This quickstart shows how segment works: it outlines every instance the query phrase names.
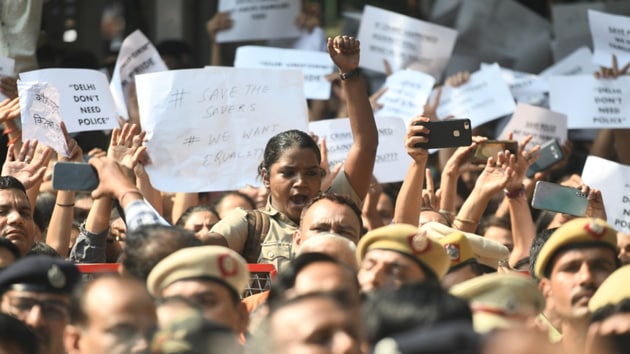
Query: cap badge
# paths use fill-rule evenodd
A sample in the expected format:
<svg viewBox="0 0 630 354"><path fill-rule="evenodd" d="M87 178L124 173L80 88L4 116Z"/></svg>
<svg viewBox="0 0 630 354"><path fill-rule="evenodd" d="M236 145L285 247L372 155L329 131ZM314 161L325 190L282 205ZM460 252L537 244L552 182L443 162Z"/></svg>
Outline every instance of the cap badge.
<svg viewBox="0 0 630 354"><path fill-rule="evenodd" d="M218 266L222 277L228 277L236 275L238 271L238 267L235 260L231 256L227 254L223 254L218 257Z"/></svg>
<svg viewBox="0 0 630 354"><path fill-rule="evenodd" d="M592 237L598 240L602 238L606 232L606 228L600 224L596 223L594 219L592 219L586 224L585 229Z"/></svg>
<svg viewBox="0 0 630 354"><path fill-rule="evenodd" d="M48 282L49 282L51 286L58 289L63 288L66 284L66 278L64 274L57 264L53 264L50 268L47 273Z"/></svg>
<svg viewBox="0 0 630 354"><path fill-rule="evenodd" d="M460 258L461 254L460 253L460 249L459 245L455 244L445 244L444 247L446 251L447 254L451 260L452 261L456 262L460 262Z"/></svg>
<svg viewBox="0 0 630 354"><path fill-rule="evenodd" d="M423 235L419 234L414 234L409 236L408 237L408 243L410 247L414 254L421 254L429 250L431 245L431 244L428 239L428 238Z"/></svg>

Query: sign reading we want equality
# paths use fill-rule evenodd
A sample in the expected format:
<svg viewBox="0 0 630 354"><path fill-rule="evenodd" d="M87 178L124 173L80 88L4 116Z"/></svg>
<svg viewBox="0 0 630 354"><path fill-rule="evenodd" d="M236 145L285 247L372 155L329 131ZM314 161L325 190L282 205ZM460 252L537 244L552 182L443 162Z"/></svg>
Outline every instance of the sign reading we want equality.
<svg viewBox="0 0 630 354"><path fill-rule="evenodd" d="M147 149L152 162L146 168L153 185L159 190L173 192L195 192L239 189L247 184L259 186L260 180L256 178L258 165L262 161L264 148L271 137L285 130L296 129L306 131L308 115L301 71L296 70L244 69L221 67L210 67L202 69L179 70L137 75L138 100L142 126L147 132Z"/></svg>
<svg viewBox="0 0 630 354"><path fill-rule="evenodd" d="M364 10L359 30L358 38L362 44L362 52L361 67L385 73L384 59L388 61L394 71L405 68L412 67L417 70L430 74L438 79L447 64L453 50L457 34L456 30L426 22L368 5Z"/></svg>

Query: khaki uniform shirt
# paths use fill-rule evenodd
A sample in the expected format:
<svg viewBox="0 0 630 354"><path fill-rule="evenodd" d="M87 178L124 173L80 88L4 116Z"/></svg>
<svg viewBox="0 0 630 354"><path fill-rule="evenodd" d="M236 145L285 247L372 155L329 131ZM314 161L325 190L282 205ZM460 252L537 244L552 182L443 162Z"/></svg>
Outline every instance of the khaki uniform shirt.
<svg viewBox="0 0 630 354"><path fill-rule="evenodd" d="M268 199L267 205L260 210L264 213L270 216L269 232L261 245L261 253L257 263L273 264L278 271L282 265L290 260L293 233L297 229L298 225L286 216L275 209L271 204L270 199ZM248 235L248 230L247 211L241 208L238 208L231 212L224 218L212 227L211 231L222 235L227 241L228 247L242 254ZM350 198L359 206L361 201L347 179L345 174L342 170L335 178L328 192L346 195Z"/></svg>

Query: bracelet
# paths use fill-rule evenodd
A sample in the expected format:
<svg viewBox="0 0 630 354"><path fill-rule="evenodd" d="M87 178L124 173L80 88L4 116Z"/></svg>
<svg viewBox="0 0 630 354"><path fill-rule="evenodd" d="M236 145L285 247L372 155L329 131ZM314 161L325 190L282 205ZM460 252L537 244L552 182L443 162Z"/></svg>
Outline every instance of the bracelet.
<svg viewBox="0 0 630 354"><path fill-rule="evenodd" d="M65 204L60 203L56 203L57 206L62 207L74 207L75 205L75 203Z"/></svg>
<svg viewBox="0 0 630 354"><path fill-rule="evenodd" d="M508 199L511 199L519 197L525 194L525 186L522 184L520 188L512 191L510 191L506 189L504 189L505 195Z"/></svg>
<svg viewBox="0 0 630 354"><path fill-rule="evenodd" d="M455 213L446 209L439 209L438 212L442 214L449 215L447 216L455 217L456 215Z"/></svg>
<svg viewBox="0 0 630 354"><path fill-rule="evenodd" d="M360 70L358 67L346 73L339 73L339 77L342 81L345 80L352 78L359 75L360 74Z"/></svg>
<svg viewBox="0 0 630 354"><path fill-rule="evenodd" d="M462 223L473 224L477 224L480 222L472 219L468 219L457 217L455 217L454 221L458 221Z"/></svg>
<svg viewBox="0 0 630 354"><path fill-rule="evenodd" d="M141 196L142 198L142 194L139 190L135 189L130 189L121 194L121 195L118 199L120 204L122 204L125 197L129 194L137 194Z"/></svg>

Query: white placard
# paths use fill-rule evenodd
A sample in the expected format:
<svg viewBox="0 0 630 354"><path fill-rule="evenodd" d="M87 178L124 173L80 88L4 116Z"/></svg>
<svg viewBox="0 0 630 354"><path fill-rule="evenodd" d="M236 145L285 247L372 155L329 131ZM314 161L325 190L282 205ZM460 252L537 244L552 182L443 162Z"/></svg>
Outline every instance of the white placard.
<svg viewBox="0 0 630 354"><path fill-rule="evenodd" d="M128 97L127 93L129 85L133 82L135 75L146 73L164 71L168 70L155 47L140 30L136 30L128 36L123 41L118 55L110 85L110 89L119 115L126 120L128 119L127 102Z"/></svg>
<svg viewBox="0 0 630 354"><path fill-rule="evenodd" d="M612 56L616 55L619 68L630 62L630 17L609 14L592 10L588 10L589 24L593 41L593 46L594 50L593 57L593 62L601 66L608 67L612 67Z"/></svg>
<svg viewBox="0 0 630 354"><path fill-rule="evenodd" d="M68 157L67 147L64 134L61 128L62 119L60 113L60 107L58 103L60 102L59 91L54 87L44 82L24 82L20 80L18 83L18 88L21 111L22 140L37 140L41 144L51 147L57 152Z"/></svg>
<svg viewBox="0 0 630 354"><path fill-rule="evenodd" d="M535 104L545 100L545 95L549 89L548 82L537 75L513 70L501 67L501 76L508 85L513 96L517 102L529 104ZM482 63L481 68L488 67L490 64Z"/></svg>
<svg viewBox="0 0 630 354"><path fill-rule="evenodd" d="M432 90L435 80L431 75L416 71L407 69L398 71L388 77L384 85L387 89L383 96L379 99L378 103L384 106L374 113L380 117L396 117L404 119L406 126L411 119L423 112L424 106Z"/></svg>
<svg viewBox="0 0 630 354"><path fill-rule="evenodd" d="M15 61L13 58L5 57L1 57L0 55L0 78L2 77L13 76L14 74ZM0 102L8 98L8 97L3 94L0 91Z"/></svg>
<svg viewBox="0 0 630 354"><path fill-rule="evenodd" d="M107 130L119 127L118 116L105 74L97 70L83 69L42 69L19 74L20 80L26 82L43 82L59 91L59 102L55 102L60 108L60 113L69 133L75 132L101 130Z"/></svg>
<svg viewBox="0 0 630 354"><path fill-rule="evenodd" d="M513 139L520 142L528 135L534 136L529 145L530 148L536 145L540 145L549 140L556 139L562 144L567 138L568 129L567 128L567 119L566 115L548 110L540 107L518 103L512 117L499 136L499 139L507 139L508 132L513 132Z"/></svg>
<svg viewBox="0 0 630 354"><path fill-rule="evenodd" d="M406 134L406 126L402 119L389 117L377 117L376 122L379 134L379 144L373 174L380 183L398 182L403 180L411 160L404 147L404 141ZM309 123L309 130L314 133L320 138L325 138L328 150L328 158L330 166L332 167L339 163L345 162L349 150L353 142L349 119L347 118L322 120Z"/></svg>
<svg viewBox="0 0 630 354"><path fill-rule="evenodd" d="M607 218L607 222L617 230L630 235L630 166L624 165L598 157L593 156L589 156L586 160L581 178L588 185L601 191L606 212Z"/></svg>
<svg viewBox="0 0 630 354"><path fill-rule="evenodd" d="M556 76L550 78L550 106L551 110L568 115L568 129L595 128L626 128L630 127L630 81L630 77L623 76L613 80L603 79L599 80L590 75L581 75L577 76Z"/></svg>
<svg viewBox="0 0 630 354"><path fill-rule="evenodd" d="M447 64L453 50L457 34L453 29L422 21L393 12L367 5L365 7L359 30L358 39L360 40L362 53L361 66L379 72L385 72L384 60L388 61L394 71L412 66L417 69L439 78Z"/></svg>
<svg viewBox="0 0 630 354"><path fill-rule="evenodd" d="M230 29L218 31L216 35L216 40L218 43L239 41L262 40L285 38L295 38L300 35L300 31L296 24L296 20L301 10L301 2L293 0L219 0L219 12L229 12L232 25Z"/></svg>
<svg viewBox="0 0 630 354"><path fill-rule="evenodd" d="M508 86L503 80L501 76L501 71L499 65L493 64L478 71L470 75L469 81L465 84L458 87L443 86L440 102L437 111L437 115L442 119L451 116L458 118L469 118L473 128L485 123L509 114L513 113L515 106L513 97Z"/></svg>
<svg viewBox="0 0 630 354"><path fill-rule="evenodd" d="M572 53L540 73L539 76L546 77L564 75L579 75L592 74L599 69L592 61L592 53L588 47L580 47Z"/></svg>
<svg viewBox="0 0 630 354"><path fill-rule="evenodd" d="M241 69L222 67L211 67L203 69L178 70L139 75L136 80L138 91L138 100L142 126L147 132L147 146L152 162L147 168L152 183L158 190L174 192L192 192L239 189L247 184L259 185L257 178L257 166L262 161L263 151L268 140L276 134L289 129L298 129L306 131L308 116L301 72L297 70Z"/></svg>
<svg viewBox="0 0 630 354"><path fill-rule="evenodd" d="M330 74L334 69L334 65L328 53L256 46L242 46L237 49L235 58L234 67L241 68L299 69L303 73L304 83L304 90L306 98L313 99L326 100L330 97L331 87L331 83L326 79L326 75Z"/></svg>

